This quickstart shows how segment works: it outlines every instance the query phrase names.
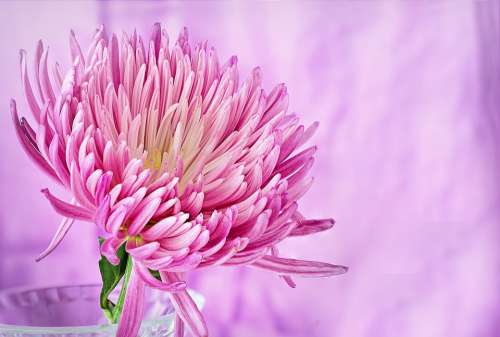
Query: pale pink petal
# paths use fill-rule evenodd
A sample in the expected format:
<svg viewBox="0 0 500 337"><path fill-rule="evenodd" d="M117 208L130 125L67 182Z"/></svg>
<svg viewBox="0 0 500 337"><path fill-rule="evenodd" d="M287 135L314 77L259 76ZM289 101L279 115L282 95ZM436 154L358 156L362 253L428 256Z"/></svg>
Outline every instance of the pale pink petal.
<svg viewBox="0 0 500 337"><path fill-rule="evenodd" d="M199 235L189 247L191 251L197 251L204 247L209 241L210 239L210 231L205 229L206 230L202 230L202 231Z"/></svg>
<svg viewBox="0 0 500 337"><path fill-rule="evenodd" d="M178 223L180 217L176 216L170 216L158 222L152 226L141 233L141 236L146 240L156 240L164 237L173 226Z"/></svg>
<svg viewBox="0 0 500 337"><path fill-rule="evenodd" d="M136 259L140 261L148 258L156 251L157 251L160 246L161 245L157 242L152 242L137 246L133 241L129 240L127 243L126 249L129 254Z"/></svg>
<svg viewBox="0 0 500 337"><path fill-rule="evenodd" d="M169 250L176 250L191 245L196 239L201 232L202 228L200 224L198 224L189 229L188 231L180 235L173 237L171 237L167 240L162 240L162 247Z"/></svg>

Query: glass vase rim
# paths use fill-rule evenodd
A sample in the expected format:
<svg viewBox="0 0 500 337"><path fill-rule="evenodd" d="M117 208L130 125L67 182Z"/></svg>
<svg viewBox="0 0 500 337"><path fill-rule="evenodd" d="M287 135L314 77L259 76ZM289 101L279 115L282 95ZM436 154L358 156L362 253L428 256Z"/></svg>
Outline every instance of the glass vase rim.
<svg viewBox="0 0 500 337"><path fill-rule="evenodd" d="M89 325L61 326L33 326L25 325L7 324L0 322L0 333L5 332L9 333L22 331L23 333L28 335L37 334L52 334L81 333L95 333L96 331L111 330L116 330L117 326L117 323L104 323ZM40 291L53 289L76 288L87 288L102 287L102 284L89 282L90 283L74 284L62 284L42 285L38 286L34 285L17 286L0 289L0 302L5 295L14 294L33 291ZM141 328L144 327L155 324L158 320L166 320L169 318L173 318L176 312L171 312L153 318L145 319L141 322ZM204 305L205 300L199 293L191 289L187 289L197 306L201 309Z"/></svg>

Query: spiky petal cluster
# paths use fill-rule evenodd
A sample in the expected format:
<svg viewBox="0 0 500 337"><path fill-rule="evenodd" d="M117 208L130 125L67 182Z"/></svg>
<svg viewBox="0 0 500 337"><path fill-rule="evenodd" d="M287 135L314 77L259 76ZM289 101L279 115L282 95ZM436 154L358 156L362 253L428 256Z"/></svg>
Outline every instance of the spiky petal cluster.
<svg viewBox="0 0 500 337"><path fill-rule="evenodd" d="M294 114L287 113L288 100L285 85L278 85L267 95L261 87L261 71L256 67L245 82L239 84L236 56L220 66L214 49L203 43L191 50L186 30L182 31L174 46L170 48L168 35L155 23L150 40L145 43L135 32L129 38L125 33L120 41L114 34L109 40L102 27L96 31L88 51L84 55L72 31L69 39L73 65L63 77L56 63L51 80L47 63L48 51L40 41L35 51L34 82L29 80L25 52L21 51L21 75L27 101L34 118L33 127L17 114L15 102L11 103L12 115L20 141L27 153L41 169L73 193L74 199L68 202L55 197L47 189L43 191L55 210L64 217L52 242L39 258L43 258L57 246L76 219L96 223L104 240L100 251L111 263L118 264L117 250L122 244L133 261L133 271L118 332L118 336L135 336L140 324L144 284L169 291L178 316L177 331L182 331L184 322L197 337L208 334L203 318L184 287L183 272L207 266L245 264L277 272L293 287L292 275L319 277L345 273L345 267L316 262L279 258L275 245L289 236L306 235L331 228L333 219L305 220L298 210L297 201L311 185L313 179L308 176L316 147L301 148L315 131L317 123L306 129ZM151 270L160 272L161 281L151 275Z"/></svg>

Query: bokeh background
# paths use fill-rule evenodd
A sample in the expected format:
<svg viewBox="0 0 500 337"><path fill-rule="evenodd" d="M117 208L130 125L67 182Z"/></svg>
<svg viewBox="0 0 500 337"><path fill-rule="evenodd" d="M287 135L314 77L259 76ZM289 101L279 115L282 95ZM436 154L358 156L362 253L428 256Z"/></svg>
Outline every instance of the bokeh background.
<svg viewBox="0 0 500 337"><path fill-rule="evenodd" d="M18 145L8 111L9 97L17 98L21 113L26 110L19 73L18 49L24 48L32 55L38 38L51 46L51 58L66 66L69 60L68 35L71 27L85 46L94 28L104 22L110 31L147 31L156 20L165 24L174 39L183 26L189 26L191 42L206 40L217 47L221 59L237 54L243 78L254 65L262 65L267 90L280 81L288 84L291 110L298 112L306 123L319 119L321 126L313 141L320 145L313 173L317 182L303 199L303 211L310 217L333 217L338 221L334 230L304 239L291 239L280 247L287 255L329 261L350 266L350 273L336 278L316 280L298 280L298 289L291 289L273 275L249 268L218 268L197 273L190 284L208 298L205 311L212 337L345 337L382 336L393 337L498 337L500 313L499 275L499 243L500 47L500 10L497 2L450 1L210 2L127 2L25 1L0 3L0 104L3 108L0 118L0 288L23 285L98 282L97 247L93 225L78 222L58 250L40 264L33 259L45 247L60 220L38 191L53 184L34 167Z"/></svg>

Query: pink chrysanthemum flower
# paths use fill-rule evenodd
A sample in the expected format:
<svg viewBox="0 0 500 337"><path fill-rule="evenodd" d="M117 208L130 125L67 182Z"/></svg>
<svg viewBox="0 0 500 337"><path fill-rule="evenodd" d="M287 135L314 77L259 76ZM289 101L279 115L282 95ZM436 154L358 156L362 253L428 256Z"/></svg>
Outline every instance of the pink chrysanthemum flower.
<svg viewBox="0 0 500 337"><path fill-rule="evenodd" d="M261 71L257 67L240 87L235 56L220 66L214 49L202 43L192 50L187 40L187 31L183 30L174 46L170 49L168 35L155 23L151 38L146 44L135 32L130 38L125 33L120 42L114 34L109 41L102 27L98 29L86 54L82 52L73 32L69 35L73 67L62 77L58 64L54 66L51 81L47 64L48 50L39 41L35 54L34 87L29 80L25 52L21 51L21 75L27 101L34 118L33 127L17 114L15 102L11 103L12 115L20 141L27 153L41 169L73 193L73 201L63 201L44 189L44 193L55 210L64 217L49 247L38 258L43 258L57 247L76 219L96 223L100 232L103 280L107 283L106 269L124 263L120 276L124 276L122 309L104 299L104 308L111 319L119 320L118 337L135 336L140 326L145 285L169 291L178 316L176 330L181 336L185 323L195 336L207 336L208 332L202 316L185 288L184 273L197 268L221 265L249 265L272 271L283 277L290 286L295 286L290 276L322 277L344 273L347 268L325 263L279 258L275 245L290 236L309 235L332 227L333 219L305 220L298 210L297 201L311 185L312 178L308 177L316 147L301 149L317 128L317 122L305 129L294 114L287 113L288 99L285 86L280 84L267 95L261 87Z"/></svg>

